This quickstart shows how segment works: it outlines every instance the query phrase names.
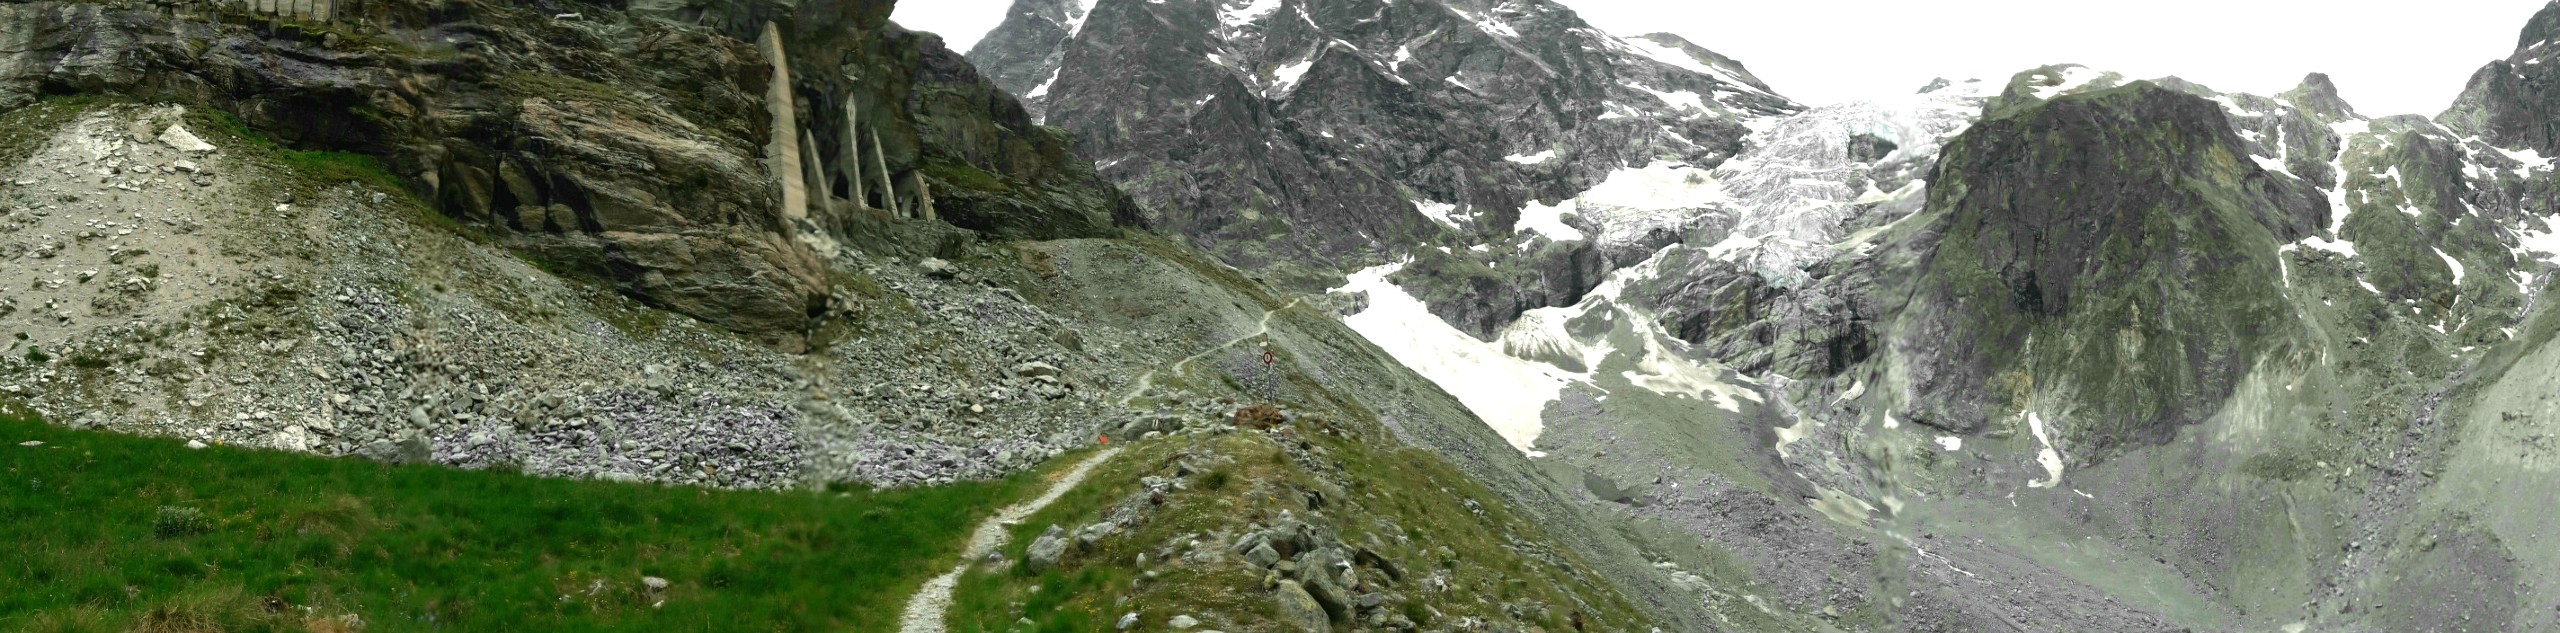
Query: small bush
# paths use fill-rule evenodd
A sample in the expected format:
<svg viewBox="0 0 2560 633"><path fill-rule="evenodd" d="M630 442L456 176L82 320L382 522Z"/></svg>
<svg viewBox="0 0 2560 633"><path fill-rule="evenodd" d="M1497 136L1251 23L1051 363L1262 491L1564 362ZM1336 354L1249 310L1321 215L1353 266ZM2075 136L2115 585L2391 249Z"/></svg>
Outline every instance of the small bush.
<svg viewBox="0 0 2560 633"><path fill-rule="evenodd" d="M161 538L177 538L210 532L212 525L201 510L189 507L164 505L157 508L153 521L153 530L155 535Z"/></svg>
<svg viewBox="0 0 2560 633"><path fill-rule="evenodd" d="M1219 468L1205 473L1202 480L1202 485L1209 490L1215 491L1225 489L1232 477L1231 472L1225 468Z"/></svg>

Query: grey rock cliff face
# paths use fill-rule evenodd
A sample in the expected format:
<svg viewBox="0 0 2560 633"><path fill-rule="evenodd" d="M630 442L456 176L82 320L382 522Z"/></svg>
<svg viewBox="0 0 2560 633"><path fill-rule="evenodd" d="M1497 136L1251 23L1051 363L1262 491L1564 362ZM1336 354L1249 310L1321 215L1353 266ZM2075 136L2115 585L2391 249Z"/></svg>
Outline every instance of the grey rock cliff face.
<svg viewBox="0 0 2560 633"><path fill-rule="evenodd" d="M1012 7L995 31L1007 35L1001 39L990 37L969 51L971 61L987 72L990 79L1007 92L1035 103L1046 91L1034 93L1054 76L1063 50L1061 44L1072 35L1092 8L1088 0L1021 0Z"/></svg>
<svg viewBox="0 0 2560 633"><path fill-rule="evenodd" d="M1627 40L1600 32L1555 2L1308 0L1153 3L1142 0L1098 0L1085 15L1057 0L1023 0L970 56L1001 84L1030 96L1044 122L1077 133L1078 149L1137 199L1151 225L1182 235L1237 266L1320 283L1344 271L1429 247L1490 245L1485 255L1462 256L1481 269L1486 263L1539 269L1539 280L1499 282L1517 296L1474 308L1436 301L1433 307L1462 321L1501 324L1525 307L1571 303L1607 269L1571 272L1606 258L1627 264L1642 256L1601 258L1596 240L1544 254L1524 244L1549 237L1518 229L1524 207L1569 200L1620 170L1667 162L1709 169L1737 153L1754 122L1800 110L1731 60L1665 34ZM1420 283L1471 284L1447 278Z"/></svg>
<svg viewBox="0 0 2560 633"><path fill-rule="evenodd" d="M2466 134L2481 136L2496 145L2534 149L2545 156L2560 155L2560 2L2554 2L2536 14L2521 33L2517 49L2508 59L2492 62L2474 73L2463 94L2438 119L2444 124Z"/></svg>
<svg viewBox="0 0 2560 633"><path fill-rule="evenodd" d="M2280 329L2273 248L2315 233L2328 212L2315 193L2237 158L2248 152L2222 111L2206 100L2140 81L2126 87L2052 100L1983 121L1950 144L1931 177L1930 210L1944 211L1922 280L1922 300L1935 305L1918 312L1915 363L1915 420L1970 431L2015 404L1991 388L2003 373L2025 371L2050 382L2071 380L2106 423L2105 434L2148 440L2166 438L2177 424L2200 420ZM2056 352L2052 343L2086 332L2175 341Z"/></svg>
<svg viewBox="0 0 2560 633"><path fill-rule="evenodd" d="M294 149L344 151L367 155L446 216L481 227L519 252L612 280L631 295L789 349L800 349L829 292L824 260L829 242L873 240L893 207L924 215L927 202L952 224L992 235L1043 238L1097 235L1138 218L1128 199L1072 155L1065 135L1034 125L1019 105L932 37L890 25L887 0L719 3L641 2L626 11L586 10L576 20L508 2L451 5L393 0L349 10L331 25L265 33L203 15L87 3L0 4L0 108L21 106L44 94L105 94L213 105ZM868 157L854 148L857 124L873 142ZM777 41L759 48L769 28Z"/></svg>

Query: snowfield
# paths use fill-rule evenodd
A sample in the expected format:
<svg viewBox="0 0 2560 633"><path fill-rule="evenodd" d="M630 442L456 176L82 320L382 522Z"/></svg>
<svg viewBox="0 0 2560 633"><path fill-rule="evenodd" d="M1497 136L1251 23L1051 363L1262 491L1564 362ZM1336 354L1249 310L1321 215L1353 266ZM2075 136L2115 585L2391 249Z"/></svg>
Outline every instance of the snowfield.
<svg viewBox="0 0 2560 633"><path fill-rule="evenodd" d="M1335 292L1366 292L1369 306L1361 312L1344 318L1344 322L1403 364L1443 387L1519 450L1535 455L1530 447L1541 432L1543 410L1576 377L1550 364L1523 360L1505 353L1499 345L1475 339L1431 314L1422 302L1386 279L1403 268L1401 263L1371 267L1350 275L1347 284Z"/></svg>

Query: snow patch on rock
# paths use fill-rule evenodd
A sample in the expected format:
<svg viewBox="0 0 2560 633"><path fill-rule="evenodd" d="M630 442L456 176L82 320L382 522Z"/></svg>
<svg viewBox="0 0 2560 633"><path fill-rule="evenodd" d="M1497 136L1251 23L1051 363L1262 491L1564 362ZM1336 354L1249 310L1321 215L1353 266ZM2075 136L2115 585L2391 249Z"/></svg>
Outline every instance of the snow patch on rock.
<svg viewBox="0 0 2560 633"><path fill-rule="evenodd" d="M1034 99L1042 97L1048 94L1051 88L1058 79L1063 69L1055 70L1041 83L1024 95L1024 99Z"/></svg>
<svg viewBox="0 0 2560 633"><path fill-rule="evenodd" d="M2279 173L2289 176L2293 175L2280 160L2270 157L2255 155L2249 156L2258 166L2267 171Z"/></svg>
<svg viewBox="0 0 2560 633"><path fill-rule="evenodd" d="M2085 86L2105 76L2105 72L2078 66L2064 68L2059 78L2060 84L2040 87L2033 92L2036 98L2046 100L2062 95Z"/></svg>
<svg viewBox="0 0 2560 633"><path fill-rule="evenodd" d="M1221 11L1221 22L1231 27L1242 26L1256 22L1281 8L1282 2L1278 0L1250 0L1249 2Z"/></svg>
<svg viewBox="0 0 2560 633"><path fill-rule="evenodd" d="M1613 245L1637 242L1656 230L1681 231L1695 220L1731 203L1721 184L1710 171L1679 162L1657 161L1641 167L1624 167L1611 172L1598 184L1570 200L1551 206L1533 202L1523 210L1516 231L1534 231L1561 242L1589 238L1583 231L1561 223L1561 215L1577 214L1597 228L1601 244Z"/></svg>
<svg viewBox="0 0 2560 633"><path fill-rule="evenodd" d="M1523 208L1514 227L1516 233L1535 232L1557 242L1582 240L1587 238L1582 231L1564 223L1562 217L1576 212L1577 204L1575 200L1565 200L1553 206L1533 201Z"/></svg>
<svg viewBox="0 0 2560 633"><path fill-rule="evenodd" d="M2029 486L2035 488L2055 487L2061 481L2064 465L2059 453L2054 447L2046 426L2036 412L2028 412L2026 416L2032 433L2041 447L2036 456L2036 462L2048 473L2048 480L2041 482L2029 482Z"/></svg>
<svg viewBox="0 0 2560 633"><path fill-rule="evenodd" d="M1099 0L1076 0L1070 7L1067 20L1063 25L1068 34L1068 38L1072 39L1079 35L1082 27Z"/></svg>
<svg viewBox="0 0 2560 633"><path fill-rule="evenodd" d="M1451 228L1458 228L1454 215L1457 205L1450 203L1445 203L1424 199L1414 201L1417 212L1434 221Z"/></svg>
<svg viewBox="0 0 2560 633"><path fill-rule="evenodd" d="M2512 150L2492 147L2497 151L2508 158L2522 164L2515 170L2518 178L2528 178L2533 171L2550 169L2553 163L2551 159L2541 156L2537 150L2530 149L2520 150Z"/></svg>
<svg viewBox="0 0 2560 633"><path fill-rule="evenodd" d="M1640 38L1613 38L1613 42L1624 44L1627 50L1641 56L1679 68L1706 75L1730 86L1736 90L1758 94L1771 94L1753 86L1729 70L1707 63L1684 51Z"/></svg>
<svg viewBox="0 0 2560 633"><path fill-rule="evenodd" d="M2542 226L2539 230L2533 229L2529 223L2522 224L2516 232L2516 242L2514 252L2517 259L2537 261L2548 263L2560 263L2560 215L2551 217L2537 218Z"/></svg>
<svg viewBox="0 0 2560 633"><path fill-rule="evenodd" d="M1344 323L1408 367L1442 387L1518 449L1527 452L1542 430L1542 413L1547 404L1557 399L1573 375L1547 363L1523 360L1505 353L1499 345L1479 340L1441 321L1419 300L1387 279L1403 267L1402 263L1375 266L1350 275L1347 284L1335 292L1366 292L1369 307L1344 319Z"/></svg>
<svg viewBox="0 0 2560 633"><path fill-rule="evenodd" d="M1278 68L1275 72L1273 81L1266 95L1273 96L1278 96L1286 93L1293 89L1312 65L1313 59L1312 54L1308 59L1292 64Z"/></svg>
<svg viewBox="0 0 2560 633"><path fill-rule="evenodd" d="M1694 91L1672 91L1668 92L1657 90L1634 82L1625 82L1624 86L1652 95L1666 104L1679 109L1702 111L1708 110L1703 97Z"/></svg>
<svg viewBox="0 0 2560 633"><path fill-rule="evenodd" d="M1556 158L1556 153L1552 149L1533 154L1507 156L1504 160L1523 165L1536 165L1548 162Z"/></svg>
<svg viewBox="0 0 2560 633"><path fill-rule="evenodd" d="M2466 276L2466 269L2462 263L2440 249L2430 247L2450 268L2453 276L2453 284L2458 287Z"/></svg>

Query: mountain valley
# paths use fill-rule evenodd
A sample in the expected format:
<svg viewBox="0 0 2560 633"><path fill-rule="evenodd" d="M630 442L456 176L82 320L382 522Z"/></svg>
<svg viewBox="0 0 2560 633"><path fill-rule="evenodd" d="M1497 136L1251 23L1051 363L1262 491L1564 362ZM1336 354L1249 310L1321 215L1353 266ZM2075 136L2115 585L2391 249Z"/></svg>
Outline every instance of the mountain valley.
<svg viewBox="0 0 2560 633"><path fill-rule="evenodd" d="M2443 113L2359 113L2321 73L2270 96L2061 63L1842 103L1805 105L1702 41L1605 33L1554 0L1020 0L967 52L892 21L893 0L379 0L316 5L7 0L0 7L0 362L1 493L0 630L228 630L1567 631L2560 631L2560 418L2560 312L2544 301L2560 252L2560 1L2544 7Z"/></svg>

